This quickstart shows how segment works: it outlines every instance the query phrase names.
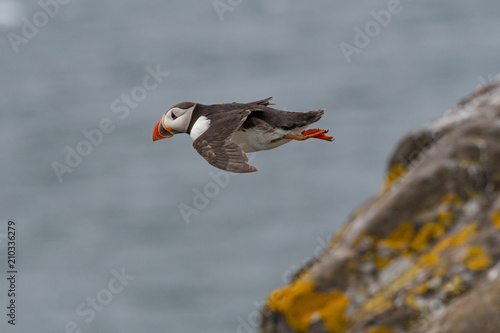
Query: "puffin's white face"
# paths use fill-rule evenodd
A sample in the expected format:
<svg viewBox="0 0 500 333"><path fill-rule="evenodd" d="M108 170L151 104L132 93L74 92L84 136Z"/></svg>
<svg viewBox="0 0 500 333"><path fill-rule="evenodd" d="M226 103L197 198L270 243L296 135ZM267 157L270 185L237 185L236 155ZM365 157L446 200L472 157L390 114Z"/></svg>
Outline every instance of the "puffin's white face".
<svg viewBox="0 0 500 333"><path fill-rule="evenodd" d="M188 102L184 102L176 105L168 110L163 116L162 118L155 127L153 134L153 141L171 137L175 134L182 133L186 133L188 129L192 116L193 111L196 106L195 103Z"/></svg>

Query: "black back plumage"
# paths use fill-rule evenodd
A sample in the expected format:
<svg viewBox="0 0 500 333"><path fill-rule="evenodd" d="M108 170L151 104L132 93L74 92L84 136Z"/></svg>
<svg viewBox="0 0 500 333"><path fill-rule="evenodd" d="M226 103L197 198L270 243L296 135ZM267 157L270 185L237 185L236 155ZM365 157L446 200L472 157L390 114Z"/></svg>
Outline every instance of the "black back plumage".
<svg viewBox="0 0 500 333"><path fill-rule="evenodd" d="M273 105L270 101L272 97L249 103L232 103L207 105L198 104L193 113L191 123L188 129L189 134L194 123L200 116L204 116L210 119L214 116L223 112L229 112L239 110L248 110L252 112L241 126L242 130L255 127L267 128L271 129L280 128L286 130L290 130L308 125L313 123L319 121L323 114L324 110L311 111L307 112L291 112L274 109L268 106Z"/></svg>

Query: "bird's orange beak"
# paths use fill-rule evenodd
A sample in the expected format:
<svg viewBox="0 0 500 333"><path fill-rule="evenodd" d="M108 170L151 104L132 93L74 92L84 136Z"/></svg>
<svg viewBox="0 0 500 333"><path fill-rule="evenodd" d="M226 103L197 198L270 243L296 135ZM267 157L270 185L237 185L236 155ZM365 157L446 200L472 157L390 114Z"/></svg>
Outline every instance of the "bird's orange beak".
<svg viewBox="0 0 500 333"><path fill-rule="evenodd" d="M164 128L164 126L160 123L162 123L162 119L160 119L160 120L156 125L153 132L152 137L153 141L161 140L162 139L169 138L173 136L172 129L168 126Z"/></svg>

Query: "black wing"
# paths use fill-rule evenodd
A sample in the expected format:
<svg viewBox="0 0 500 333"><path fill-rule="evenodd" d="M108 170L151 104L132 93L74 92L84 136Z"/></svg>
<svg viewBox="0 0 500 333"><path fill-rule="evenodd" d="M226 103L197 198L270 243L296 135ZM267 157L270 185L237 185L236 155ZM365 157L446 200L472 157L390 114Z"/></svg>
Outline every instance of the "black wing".
<svg viewBox="0 0 500 333"><path fill-rule="evenodd" d="M270 105L274 105L274 103L272 103L269 101L273 99L273 97L269 97L269 98L248 103L246 104L254 104L266 106Z"/></svg>
<svg viewBox="0 0 500 333"><path fill-rule="evenodd" d="M214 121L212 121L209 128L193 142L193 146L197 151L201 155L206 159L208 163L218 168L231 172L241 173L254 172L259 169L246 163L249 159L240 146L232 141L232 136L240 127L252 111L248 110L235 110L224 113Z"/></svg>

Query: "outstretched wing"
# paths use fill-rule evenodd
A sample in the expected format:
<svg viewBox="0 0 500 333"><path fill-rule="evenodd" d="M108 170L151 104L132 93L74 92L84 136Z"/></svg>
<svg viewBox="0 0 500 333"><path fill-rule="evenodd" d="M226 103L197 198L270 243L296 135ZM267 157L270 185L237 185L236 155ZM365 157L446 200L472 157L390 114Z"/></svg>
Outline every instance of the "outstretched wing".
<svg viewBox="0 0 500 333"><path fill-rule="evenodd" d="M248 164L248 158L240 146L232 141L232 136L240 127L252 111L248 110L236 110L223 113L216 121L211 123L209 128L193 142L193 146L197 151L201 155L206 159L208 163L216 167L230 172L241 173L253 172L258 170L257 168Z"/></svg>
<svg viewBox="0 0 500 333"><path fill-rule="evenodd" d="M274 105L274 103L272 103L269 101L273 99L273 97L269 97L269 98L248 103L246 104L254 104L266 106L270 105Z"/></svg>

